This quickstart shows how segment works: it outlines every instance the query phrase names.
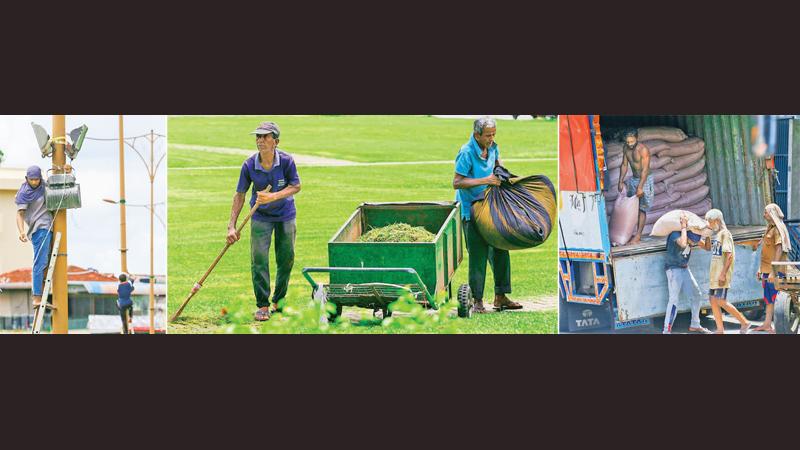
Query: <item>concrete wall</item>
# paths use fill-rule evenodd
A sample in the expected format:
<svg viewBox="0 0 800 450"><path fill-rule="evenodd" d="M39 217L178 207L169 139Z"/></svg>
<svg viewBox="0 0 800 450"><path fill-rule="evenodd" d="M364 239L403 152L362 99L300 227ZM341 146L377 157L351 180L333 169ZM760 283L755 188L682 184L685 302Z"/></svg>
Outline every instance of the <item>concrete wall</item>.
<svg viewBox="0 0 800 450"><path fill-rule="evenodd" d="M25 173L24 169L16 169L0 168L0 273L31 266L33 252L31 243L23 243L19 241L16 223L16 206L14 202L14 197L19 187L24 180Z"/></svg>
<svg viewBox="0 0 800 450"><path fill-rule="evenodd" d="M21 316L33 314L32 304L29 290L5 290L0 293L0 317L8 317Z"/></svg>
<svg viewBox="0 0 800 450"><path fill-rule="evenodd" d="M790 189L789 198L789 205L788 218L796 220L800 220L800 119L796 119L792 121L792 128L791 132L792 140L790 150L790 156L789 185Z"/></svg>

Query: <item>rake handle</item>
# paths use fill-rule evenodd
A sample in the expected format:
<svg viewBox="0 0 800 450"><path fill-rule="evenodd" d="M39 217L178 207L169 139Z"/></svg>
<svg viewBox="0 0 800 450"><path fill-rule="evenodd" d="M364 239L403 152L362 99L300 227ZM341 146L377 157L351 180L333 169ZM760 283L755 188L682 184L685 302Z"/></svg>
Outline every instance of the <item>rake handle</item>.
<svg viewBox="0 0 800 450"><path fill-rule="evenodd" d="M233 244L227 243L221 251L208 269L202 277L193 287L190 293L180 307L170 319L169 322L173 322L180 316L187 305L195 295L203 286L203 284L213 271L219 262ZM249 213L242 223L237 229L237 234L240 234L244 228L249 222L260 206L257 202L251 209ZM271 186L267 186L265 190L269 191L271 190Z"/></svg>

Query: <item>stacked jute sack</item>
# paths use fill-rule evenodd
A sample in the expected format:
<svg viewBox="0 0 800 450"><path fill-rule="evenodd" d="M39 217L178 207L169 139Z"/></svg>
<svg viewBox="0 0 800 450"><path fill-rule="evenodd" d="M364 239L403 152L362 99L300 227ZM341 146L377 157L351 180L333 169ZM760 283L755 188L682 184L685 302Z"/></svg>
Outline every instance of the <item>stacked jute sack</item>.
<svg viewBox="0 0 800 450"><path fill-rule="evenodd" d="M647 216L646 225L643 235L649 234L657 220L669 211L680 209L702 216L712 208L705 166L705 144L702 139L695 137L689 138L681 129L668 127L647 127L639 129L639 141L648 147L651 156L650 167L654 182L655 197ZM614 208L614 204L619 194L617 186L623 159L623 143L616 140L609 140L604 143L608 174L605 194L607 211L610 220ZM632 177L632 172L628 166L626 179Z"/></svg>

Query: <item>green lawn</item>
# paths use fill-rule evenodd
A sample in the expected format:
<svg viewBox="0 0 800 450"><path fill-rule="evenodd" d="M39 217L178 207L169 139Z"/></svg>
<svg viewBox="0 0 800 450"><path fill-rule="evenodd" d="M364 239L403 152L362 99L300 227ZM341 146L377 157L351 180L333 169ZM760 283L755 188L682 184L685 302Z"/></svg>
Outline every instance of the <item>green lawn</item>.
<svg viewBox="0 0 800 450"><path fill-rule="evenodd" d="M418 164L406 166L299 167L304 190L296 197L298 230L295 267L290 284L289 305L298 312L309 311L310 287L299 272L303 267L327 265L327 242L362 202L450 200L455 197L451 186L453 169L451 164ZM176 165L182 167L239 166L245 157L170 149L169 157L169 307L174 311L223 246L232 197L238 176L238 169L174 170ZM255 308L250 279L249 232L246 228L242 241L230 250L178 321L170 326L169 333L226 332L232 317L243 317L246 323ZM547 244L532 250L512 252L512 276L515 300L556 296L556 241L554 232ZM494 333L556 333L556 312L493 313L468 320L450 320L445 324L423 326L413 332ZM331 118L348 123L360 123L358 130L379 129L372 134L372 148L395 148L391 136L402 136L404 131L414 127L414 135L439 135L438 123L446 130L454 121L421 117L378 118L365 116ZM342 129L336 139L339 159L393 160L387 152L364 152L364 136ZM198 143L196 129L208 130L208 123L224 123L226 118L171 118L169 123L170 143ZM309 142L335 129L320 125L321 130L312 126L328 119L316 117L277 118L285 136L311 134ZM507 164L517 174L544 174L556 181L557 161L532 161ZM336 325L331 329L351 333L404 332L385 328L364 309L364 320L354 326ZM531 135L546 134L538 128L547 125L555 142L555 122L504 122L499 125L498 141L513 144L513 139L499 140L506 126L527 124L537 130ZM451 138L440 154L427 159L451 159L465 137L462 129L461 138ZM468 260L466 255L455 281L457 285L466 282ZM216 141L207 145L229 147L246 146L248 139L244 141ZM260 119L230 118L231 123L242 123L246 132ZM540 142L517 130L515 135L523 142ZM506 158L529 157L505 150ZM555 143L543 157L555 158ZM309 325L298 332L315 332L315 325ZM406 151L404 158L426 159ZM233 313L222 316L223 308ZM463 127L468 121L455 120ZM491 293L491 280L486 291Z"/></svg>
<svg viewBox="0 0 800 450"><path fill-rule="evenodd" d="M174 143L248 149L255 148L254 138L248 134L263 120L273 120L281 126L281 148L292 153L363 162L432 161L454 160L455 153L470 136L472 121L461 119L442 119L426 116L234 116L230 117L170 117L169 122L169 142ZM556 122L546 120L529 121L500 121L497 140L501 146L502 156L509 158L557 158ZM193 160L191 152L170 150L170 167L195 167L202 162ZM203 158L202 164L212 166L241 164L241 157L234 155L216 155L207 161Z"/></svg>

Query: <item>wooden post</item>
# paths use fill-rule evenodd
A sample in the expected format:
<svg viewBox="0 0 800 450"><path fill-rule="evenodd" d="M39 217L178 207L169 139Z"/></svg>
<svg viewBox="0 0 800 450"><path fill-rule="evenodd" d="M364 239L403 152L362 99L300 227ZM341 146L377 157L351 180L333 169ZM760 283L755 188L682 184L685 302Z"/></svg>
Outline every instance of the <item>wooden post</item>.
<svg viewBox="0 0 800 450"><path fill-rule="evenodd" d="M53 228L53 234L62 233L52 282L53 303L54 309L52 315L52 334L68 334L68 284L67 273L68 269L67 254L67 232L66 209L54 211L55 218ZM65 115L52 115L52 134L54 141L54 150L52 159L53 173L64 173L64 167L66 163L65 146L66 141L65 122ZM42 303L47 302L47 293L43 293Z"/></svg>
<svg viewBox="0 0 800 450"><path fill-rule="evenodd" d="M119 201L120 211L120 241L121 263L121 272L128 274L127 259L126 218L125 174L124 163L124 132L123 115L119 115L119 168L120 190L120 197Z"/></svg>

